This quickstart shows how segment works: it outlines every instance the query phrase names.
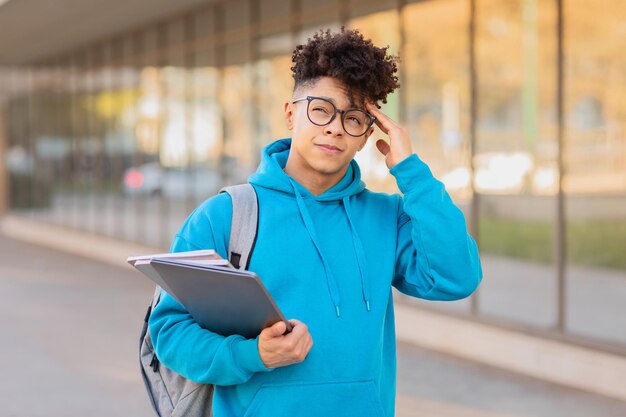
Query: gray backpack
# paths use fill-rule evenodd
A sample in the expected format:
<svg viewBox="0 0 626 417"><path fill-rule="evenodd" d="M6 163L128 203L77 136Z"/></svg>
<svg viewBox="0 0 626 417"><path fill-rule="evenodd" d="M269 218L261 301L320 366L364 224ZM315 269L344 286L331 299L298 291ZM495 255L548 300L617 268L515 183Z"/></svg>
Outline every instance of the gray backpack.
<svg viewBox="0 0 626 417"><path fill-rule="evenodd" d="M151 303L146 314L140 338L140 364L143 380L153 407L159 417L173 417L177 416L194 417L208 417L212 415L211 408L214 385L200 384L187 379L160 363L154 351L148 325L148 320L152 311L159 301L161 288L157 286ZM256 240L258 221L258 202L255 190L249 183L224 188L219 192L228 192L232 199L233 207L232 222L228 253L231 264L239 269L247 269Z"/></svg>

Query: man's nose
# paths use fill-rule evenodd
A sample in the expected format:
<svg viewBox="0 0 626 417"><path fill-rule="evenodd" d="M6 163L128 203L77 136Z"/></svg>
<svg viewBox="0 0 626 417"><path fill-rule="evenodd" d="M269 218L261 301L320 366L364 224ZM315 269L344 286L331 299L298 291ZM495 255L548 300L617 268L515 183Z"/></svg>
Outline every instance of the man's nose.
<svg viewBox="0 0 626 417"><path fill-rule="evenodd" d="M341 114L337 113L335 118L333 119L331 123L330 123L324 127L325 131L326 134L338 136L342 136L344 132L341 120Z"/></svg>

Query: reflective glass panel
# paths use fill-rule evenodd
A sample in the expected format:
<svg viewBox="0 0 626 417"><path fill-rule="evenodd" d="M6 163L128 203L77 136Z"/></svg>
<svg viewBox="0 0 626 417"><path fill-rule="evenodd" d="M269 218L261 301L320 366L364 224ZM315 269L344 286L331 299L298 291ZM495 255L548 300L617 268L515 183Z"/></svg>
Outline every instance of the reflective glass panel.
<svg viewBox="0 0 626 417"><path fill-rule="evenodd" d="M564 5L565 15L565 108L564 185L566 214L567 294L567 329L575 334L626 345L626 217L626 57L624 53L626 46L626 3L606 0L597 1L590 9L589 3L579 0L567 0Z"/></svg>
<svg viewBox="0 0 626 417"><path fill-rule="evenodd" d="M479 204L479 239L484 276L479 295L479 310L483 314L502 319L548 328L557 324L557 287L553 243L556 213L556 193L558 176L556 131L556 10L555 3L526 0L503 2L496 0L479 0L476 4L476 33L478 93L477 141L474 157L474 185Z"/></svg>

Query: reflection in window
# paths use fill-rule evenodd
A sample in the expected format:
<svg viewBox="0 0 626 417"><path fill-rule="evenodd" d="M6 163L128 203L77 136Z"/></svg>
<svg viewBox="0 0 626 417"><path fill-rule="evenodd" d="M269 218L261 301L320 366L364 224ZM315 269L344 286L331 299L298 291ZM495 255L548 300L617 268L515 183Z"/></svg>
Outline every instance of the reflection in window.
<svg viewBox="0 0 626 417"><path fill-rule="evenodd" d="M534 0L519 0L507 2L496 0L478 0L476 4L476 36L478 95L477 142L473 161L475 169L474 186L479 199L479 240L485 278L479 298L479 309L482 314L547 328L553 326L557 319L556 273L553 264L553 232L555 227L557 182L556 101L556 11L553 3Z"/></svg>
<svg viewBox="0 0 626 417"><path fill-rule="evenodd" d="M220 93L220 99L224 121L223 125L224 133L224 155L238 162L241 167L251 172L256 167L257 155L259 151L257 142L253 138L257 137L254 128L257 115L253 103L253 66L249 64L238 66L228 66L222 69L222 85Z"/></svg>
<svg viewBox="0 0 626 417"><path fill-rule="evenodd" d="M556 19L556 11L552 4L539 3L535 0L523 0L504 3L494 0L482 0L477 3L477 41L479 93L478 138L474 160L476 172L475 179L476 191L485 194L516 194L553 195L557 192L556 139L556 100L555 37L553 26Z"/></svg>
<svg viewBox="0 0 626 417"><path fill-rule="evenodd" d="M137 111L137 124L135 128L135 134L137 141L137 147L140 152L147 154L157 154L159 150L159 136L162 108L162 96L159 70L153 67L146 67L141 72L140 83L139 87L140 93Z"/></svg>
<svg viewBox="0 0 626 417"><path fill-rule="evenodd" d="M469 75L467 27L469 16L467 2L460 0L444 0L406 6L403 17L406 34L406 43L402 66L405 72L403 89L406 99L406 123L410 131L415 150L430 166L435 176L442 180L451 196L458 202L468 202L471 198L469 159ZM432 30L432 22L437 22L437 30Z"/></svg>
<svg viewBox="0 0 626 417"><path fill-rule="evenodd" d="M584 8L584 1L568 0L566 8L568 25L566 35L566 60L569 64L565 77L567 93L566 104L567 145L566 149L567 173L564 179L565 191L570 194L618 193L626 191L626 100L623 95L626 90L626 58L624 54L626 31L624 24L626 9L624 4L605 0L597 2L592 11Z"/></svg>
<svg viewBox="0 0 626 417"><path fill-rule="evenodd" d="M215 68L206 67L187 70L192 72L192 90L193 94L192 103L192 148L190 152L191 163L195 165L201 163L209 163L214 164L222 151L223 142L222 119L222 114L218 99L219 79L219 71Z"/></svg>
<svg viewBox="0 0 626 417"><path fill-rule="evenodd" d="M257 87L256 91L257 97L256 101L259 125L257 132L258 137L251 139L259 142L259 148L276 139L289 137L290 133L287 128L283 109L285 102L291 100L294 82L291 71L291 56L282 55L278 57L258 61L256 65L257 83Z"/></svg>
<svg viewBox="0 0 626 417"><path fill-rule="evenodd" d="M566 23L564 36L565 54L565 137L564 156L565 168L563 182L566 212L567 308L567 328L574 333L619 343L626 347L626 308L624 302L626 287L626 112L626 59L624 52L626 45L626 3L606 0L596 1L592 9L582 0L566 0L564 6Z"/></svg>
<svg viewBox="0 0 626 417"><path fill-rule="evenodd" d="M162 165L166 167L177 167L181 168L207 162L219 155L221 142L221 118L216 95L219 73L216 69L210 68L187 69L176 67L166 67L161 72L162 87L168 92L164 115L161 121L162 125L162 139L160 147L160 160ZM148 105L157 108L157 101ZM150 99L158 100L156 96Z"/></svg>

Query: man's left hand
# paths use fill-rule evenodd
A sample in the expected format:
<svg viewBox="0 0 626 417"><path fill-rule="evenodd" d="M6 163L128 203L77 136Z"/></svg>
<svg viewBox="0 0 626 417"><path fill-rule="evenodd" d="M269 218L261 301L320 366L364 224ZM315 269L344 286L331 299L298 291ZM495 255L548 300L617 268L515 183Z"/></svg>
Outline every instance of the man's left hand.
<svg viewBox="0 0 626 417"><path fill-rule="evenodd" d="M375 124L386 134L389 136L389 143L382 139L378 139L376 143L377 148L385 157L386 166L390 169L398 163L413 154L408 129L396 123L389 117L383 113L373 104L368 102L365 109L376 118Z"/></svg>

